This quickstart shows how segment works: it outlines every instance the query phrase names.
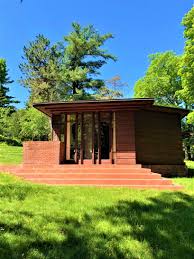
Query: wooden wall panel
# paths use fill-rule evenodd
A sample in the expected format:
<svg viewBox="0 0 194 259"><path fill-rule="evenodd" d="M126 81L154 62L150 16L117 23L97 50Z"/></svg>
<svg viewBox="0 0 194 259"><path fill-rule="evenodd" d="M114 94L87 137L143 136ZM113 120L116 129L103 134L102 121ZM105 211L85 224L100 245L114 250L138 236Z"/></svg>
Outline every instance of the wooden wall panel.
<svg viewBox="0 0 194 259"><path fill-rule="evenodd" d="M183 164L183 153L182 148L181 133L180 118L178 114L171 114L159 112L145 111L136 111L135 114L135 129L136 149L137 163L146 164L179 164Z"/></svg>
<svg viewBox="0 0 194 259"><path fill-rule="evenodd" d="M60 141L60 135L61 131L60 133L61 123L61 116L59 115L53 115L52 118L52 140L55 141Z"/></svg>
<svg viewBox="0 0 194 259"><path fill-rule="evenodd" d="M116 164L136 164L135 140L134 127L134 112L132 111L120 111L122 112L117 112L115 113L116 117Z"/></svg>

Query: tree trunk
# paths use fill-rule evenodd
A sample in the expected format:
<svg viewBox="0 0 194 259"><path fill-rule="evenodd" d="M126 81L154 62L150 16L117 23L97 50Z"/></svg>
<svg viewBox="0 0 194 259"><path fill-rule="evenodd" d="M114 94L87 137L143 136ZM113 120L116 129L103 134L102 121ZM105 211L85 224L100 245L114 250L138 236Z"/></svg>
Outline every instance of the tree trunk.
<svg viewBox="0 0 194 259"><path fill-rule="evenodd" d="M77 82L74 81L72 85L73 91L73 95L77 93L76 89L77 91Z"/></svg>

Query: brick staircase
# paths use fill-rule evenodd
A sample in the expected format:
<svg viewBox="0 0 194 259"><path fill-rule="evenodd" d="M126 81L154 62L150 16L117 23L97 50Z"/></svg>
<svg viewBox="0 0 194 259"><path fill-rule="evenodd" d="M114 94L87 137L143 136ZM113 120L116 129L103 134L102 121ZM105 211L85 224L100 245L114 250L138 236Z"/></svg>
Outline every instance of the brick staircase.
<svg viewBox="0 0 194 259"><path fill-rule="evenodd" d="M85 186L108 186L112 187L116 186L118 187L141 188L146 189L177 190L181 189L181 186L172 184L172 180L164 178L159 174L151 172L151 169L144 168L140 165L109 165L103 164L105 165L53 165L29 165L7 166L0 166L0 172L8 172L12 173L17 176L29 181L36 183L56 185L62 185Z"/></svg>

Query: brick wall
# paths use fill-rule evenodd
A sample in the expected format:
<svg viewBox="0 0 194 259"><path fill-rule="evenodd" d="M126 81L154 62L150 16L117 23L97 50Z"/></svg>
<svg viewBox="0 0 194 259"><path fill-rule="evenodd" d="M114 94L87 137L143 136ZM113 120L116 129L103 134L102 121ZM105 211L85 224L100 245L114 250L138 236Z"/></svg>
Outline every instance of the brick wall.
<svg viewBox="0 0 194 259"><path fill-rule="evenodd" d="M29 141L23 143L23 163L26 164L60 164L63 160L63 152L64 148L63 144L59 141Z"/></svg>
<svg viewBox="0 0 194 259"><path fill-rule="evenodd" d="M157 165L153 164L155 165L143 165L144 168L150 168L153 172L158 173L159 173L163 176L166 177L183 176L187 176L188 173L187 170L186 166L184 164L182 165Z"/></svg>

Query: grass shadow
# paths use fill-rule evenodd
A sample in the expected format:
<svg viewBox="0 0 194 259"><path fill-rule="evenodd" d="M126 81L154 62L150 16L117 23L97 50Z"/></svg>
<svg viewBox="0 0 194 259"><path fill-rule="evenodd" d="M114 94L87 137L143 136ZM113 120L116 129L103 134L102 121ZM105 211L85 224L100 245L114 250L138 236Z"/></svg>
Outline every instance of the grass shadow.
<svg viewBox="0 0 194 259"><path fill-rule="evenodd" d="M2 217L0 223L0 258L3 259L11 258L16 259L24 258L37 259L45 258L49 259L58 258L110 259L115 258L159 258L157 259L170 258L186 259L194 258L194 230L193 226L194 218L194 197L188 195L180 192L162 192L157 195L149 197L143 201L126 199L118 201L110 206L100 207L95 208L92 212L86 212L77 216L72 213L63 212L58 218L53 211L53 214L44 214L37 211L32 212L24 211L4 211L7 217L19 219L6 223ZM25 222L37 222L36 228Z"/></svg>

